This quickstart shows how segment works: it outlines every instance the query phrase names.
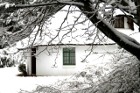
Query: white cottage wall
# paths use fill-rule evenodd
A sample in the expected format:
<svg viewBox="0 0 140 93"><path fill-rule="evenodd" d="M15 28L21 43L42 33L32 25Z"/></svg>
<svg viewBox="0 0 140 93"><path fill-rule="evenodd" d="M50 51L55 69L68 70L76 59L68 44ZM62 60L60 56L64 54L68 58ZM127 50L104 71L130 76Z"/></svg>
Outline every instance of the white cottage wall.
<svg viewBox="0 0 140 93"><path fill-rule="evenodd" d="M107 54L107 52L111 52L115 51L118 47L117 45L98 45L97 47L97 45L93 47L93 51L90 55L86 60L85 62L81 62L86 56L90 51L91 47L92 46L67 46L67 47L75 47L76 59L76 65L69 66L65 65L63 65L63 49L65 46L41 46L37 47L36 54L37 52L36 61L36 75L42 76L45 75L70 75L75 73L79 71L83 71L81 70L84 69L85 65L86 65L93 62L105 61L105 60L107 61L111 58L105 58L105 55L104 57L105 59L98 58L102 55ZM29 66L31 68L30 64ZM31 63L27 63L29 64Z"/></svg>

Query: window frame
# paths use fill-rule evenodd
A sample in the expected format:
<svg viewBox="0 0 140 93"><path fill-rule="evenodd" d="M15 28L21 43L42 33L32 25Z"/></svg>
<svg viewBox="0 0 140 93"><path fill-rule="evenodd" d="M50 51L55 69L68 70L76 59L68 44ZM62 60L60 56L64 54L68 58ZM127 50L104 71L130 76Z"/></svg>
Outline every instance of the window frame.
<svg viewBox="0 0 140 93"><path fill-rule="evenodd" d="M76 60L75 47L65 47L67 48L63 48L63 65L76 65Z"/></svg>

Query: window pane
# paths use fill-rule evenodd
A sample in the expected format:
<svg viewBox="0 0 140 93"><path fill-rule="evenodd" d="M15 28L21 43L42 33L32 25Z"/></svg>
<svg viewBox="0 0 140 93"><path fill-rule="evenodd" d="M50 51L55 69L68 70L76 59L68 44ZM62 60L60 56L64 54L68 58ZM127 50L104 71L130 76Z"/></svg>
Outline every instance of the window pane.
<svg viewBox="0 0 140 93"><path fill-rule="evenodd" d="M131 30L134 30L133 19L132 21L133 17L129 16L128 18L127 16L127 21L128 25Z"/></svg>
<svg viewBox="0 0 140 93"><path fill-rule="evenodd" d="M115 23L114 27L117 28L124 28L124 17L122 16L117 16L115 19Z"/></svg>
<svg viewBox="0 0 140 93"><path fill-rule="evenodd" d="M69 57L64 57L63 64L66 65L64 64L69 64Z"/></svg>
<svg viewBox="0 0 140 93"><path fill-rule="evenodd" d="M120 23L119 28L124 28L124 17L120 17L119 20L119 25Z"/></svg>
<svg viewBox="0 0 140 93"><path fill-rule="evenodd" d="M76 56L75 55L75 53L70 53L70 57Z"/></svg>
<svg viewBox="0 0 140 93"><path fill-rule="evenodd" d="M70 64L75 65L75 57L70 57Z"/></svg>
<svg viewBox="0 0 140 93"><path fill-rule="evenodd" d="M69 55L69 53L63 53L64 58L65 57L68 57Z"/></svg>

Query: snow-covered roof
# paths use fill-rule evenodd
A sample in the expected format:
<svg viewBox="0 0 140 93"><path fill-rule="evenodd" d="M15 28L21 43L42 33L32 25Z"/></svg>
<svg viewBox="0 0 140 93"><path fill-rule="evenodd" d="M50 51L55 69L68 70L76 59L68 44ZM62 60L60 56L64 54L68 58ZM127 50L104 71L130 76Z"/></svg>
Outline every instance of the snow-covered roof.
<svg viewBox="0 0 140 93"><path fill-rule="evenodd" d="M86 15L81 14L80 10L77 8L73 7L69 10L69 14L68 15L66 11L69 7L70 6L65 6L62 10L58 12L52 17L50 21L46 22L47 26L46 24L43 28L43 31L37 35L37 37L36 35L38 27L35 32L30 35L30 38L27 38L17 43L17 47L20 48L30 47L32 44L32 46L45 45L54 45L58 44L61 45L65 44L77 45L86 44L84 45L92 44L99 45L108 44L112 44L116 43L114 42L108 38L95 27L85 16ZM130 31L130 29L125 29L126 30L128 31L123 31L124 29L117 29L120 31L125 34L129 35L133 33L137 32L135 28L135 31ZM36 38L36 39L33 38L36 36ZM137 29L136 25L135 26ZM73 10L74 8L74 12ZM118 15L117 13L116 15ZM77 19L78 17L78 21ZM65 20L66 19L68 20ZM35 43L32 43L33 42Z"/></svg>
<svg viewBox="0 0 140 93"><path fill-rule="evenodd" d="M115 9L115 11L113 15L113 16L122 15L131 15L132 17L132 15L126 12L119 9Z"/></svg>

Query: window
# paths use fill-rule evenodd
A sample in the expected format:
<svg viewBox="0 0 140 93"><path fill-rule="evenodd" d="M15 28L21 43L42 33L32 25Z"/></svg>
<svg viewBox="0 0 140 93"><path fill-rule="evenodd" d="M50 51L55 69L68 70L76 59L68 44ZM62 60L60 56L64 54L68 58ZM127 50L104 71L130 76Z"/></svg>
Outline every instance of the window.
<svg viewBox="0 0 140 93"><path fill-rule="evenodd" d="M124 17L122 16L118 16L115 18L115 22L114 27L117 28L124 28Z"/></svg>
<svg viewBox="0 0 140 93"><path fill-rule="evenodd" d="M75 65L75 48L63 48L63 65Z"/></svg>

